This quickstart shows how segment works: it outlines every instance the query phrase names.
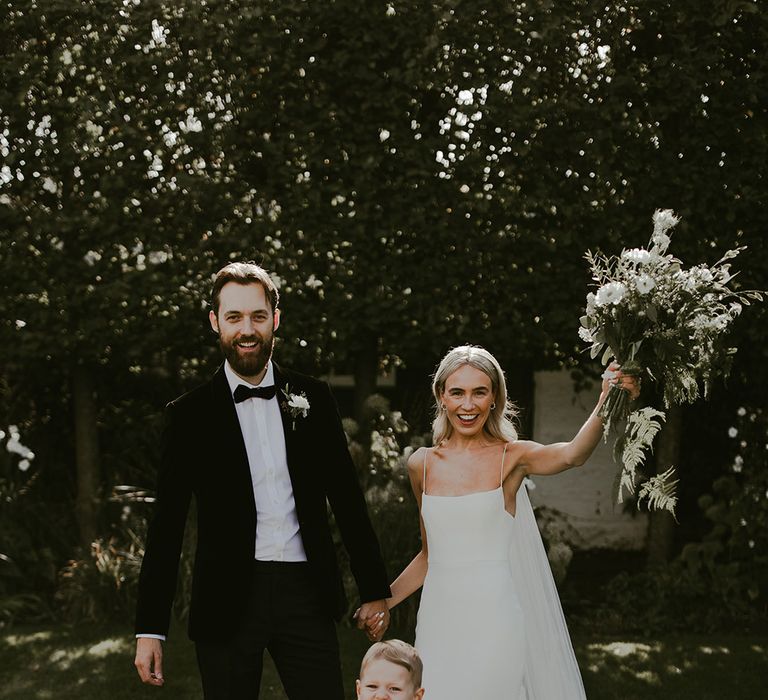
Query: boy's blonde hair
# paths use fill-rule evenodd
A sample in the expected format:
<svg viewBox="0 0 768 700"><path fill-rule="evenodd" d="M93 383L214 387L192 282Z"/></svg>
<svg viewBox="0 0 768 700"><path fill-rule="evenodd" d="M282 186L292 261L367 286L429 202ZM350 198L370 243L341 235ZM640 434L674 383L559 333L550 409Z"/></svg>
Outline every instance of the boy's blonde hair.
<svg viewBox="0 0 768 700"><path fill-rule="evenodd" d="M423 664L418 652L412 645L397 639L392 639L373 644L362 659L360 671L361 679L366 667L371 662L380 658L404 667L409 672L414 690L420 689L422 684Z"/></svg>

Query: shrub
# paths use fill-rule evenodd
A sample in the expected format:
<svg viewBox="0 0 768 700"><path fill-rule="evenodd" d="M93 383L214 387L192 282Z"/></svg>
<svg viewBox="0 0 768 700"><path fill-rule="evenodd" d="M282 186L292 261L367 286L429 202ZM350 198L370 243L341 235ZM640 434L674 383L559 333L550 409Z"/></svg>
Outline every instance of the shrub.
<svg viewBox="0 0 768 700"><path fill-rule="evenodd" d="M743 406L737 410L736 425L729 428L729 436L734 442L733 459L723 475L719 476L712 485L712 493L703 495L698 504L712 525L711 529L701 542L686 545L681 554L681 561L689 575L708 581L712 595L733 620L748 623L757 615L765 615L768 610L768 415L761 409L749 410Z"/></svg>
<svg viewBox="0 0 768 700"><path fill-rule="evenodd" d="M145 492L131 487L117 487L110 501L120 507L120 514L110 527L112 533L91 543L90 551L68 562L60 572L56 600L63 616L70 621L126 620L131 618L135 609L136 588L146 539L147 520L142 509L134 506L153 500Z"/></svg>
<svg viewBox="0 0 768 700"><path fill-rule="evenodd" d="M400 573L420 549L418 511L411 490L405 460L414 448L425 443L423 438L411 435L409 426L399 411L392 411L386 398L375 393L367 399L365 406L365 423L361 426L351 419L344 419L344 426L348 436L350 453L355 462L374 528L378 536L387 571L391 579ZM412 596L393 611L393 624L401 629L413 628L418 597ZM354 582L347 564L347 556L338 537L339 559L344 563L345 585L350 593L355 592ZM351 606L350 613L354 610L356 602ZM349 599L354 602L356 598L354 594Z"/></svg>
<svg viewBox="0 0 768 700"><path fill-rule="evenodd" d="M679 556L664 569L634 575L622 574L611 581L607 587L606 602L598 614L602 622L625 631L638 630L648 633L672 629L710 631L724 626L755 627L765 623L768 611L768 417L763 409L738 408L735 424L728 433L734 441L733 458L712 484L711 492L699 498L699 505L712 527L700 541L687 544Z"/></svg>
<svg viewBox="0 0 768 700"><path fill-rule="evenodd" d="M52 616L46 593L53 589L56 568L51 547L39 543L51 543L51 538L46 536L50 520L50 514L36 493L39 482L39 473L34 462L34 453L21 443L19 428L12 424L7 430L0 430L0 443L4 449L0 449L0 541L0 626L20 621L38 621Z"/></svg>

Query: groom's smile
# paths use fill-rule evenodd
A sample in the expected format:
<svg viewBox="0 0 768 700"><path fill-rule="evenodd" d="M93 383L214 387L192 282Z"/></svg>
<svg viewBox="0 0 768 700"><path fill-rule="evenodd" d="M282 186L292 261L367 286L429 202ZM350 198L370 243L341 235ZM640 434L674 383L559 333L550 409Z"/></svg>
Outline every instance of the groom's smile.
<svg viewBox="0 0 768 700"><path fill-rule="evenodd" d="M242 349L246 354L258 349L260 345L260 342L256 340L245 340L242 339L235 341L236 346Z"/></svg>

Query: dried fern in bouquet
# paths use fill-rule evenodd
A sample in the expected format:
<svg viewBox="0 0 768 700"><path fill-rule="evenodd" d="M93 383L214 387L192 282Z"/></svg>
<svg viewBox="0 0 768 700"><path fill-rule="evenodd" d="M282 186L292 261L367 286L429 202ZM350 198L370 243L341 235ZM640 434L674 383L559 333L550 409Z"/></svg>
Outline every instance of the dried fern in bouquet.
<svg viewBox="0 0 768 700"><path fill-rule="evenodd" d="M593 359L600 357L604 366L617 361L623 373L647 378L658 383L666 407L697 400L702 386L706 397L713 381L728 374L735 349L726 345L726 330L751 300L762 300L762 291L734 291L728 286L733 278L728 261L736 257L744 248L729 249L713 266L702 264L685 268L682 261L667 252L670 242L670 230L680 221L671 210L657 210L653 216L654 229L647 248L624 249L619 256L586 253L596 290L587 294L586 313L581 317L580 338L590 344L589 352ZM612 386L601 409L605 437L615 434L614 459L620 466L617 482L617 501L621 504L626 494L637 495L638 508L644 499L650 509L665 509L674 514L676 503L674 466L644 481L637 490L646 456L665 419L665 413L647 406L635 407L623 389Z"/></svg>

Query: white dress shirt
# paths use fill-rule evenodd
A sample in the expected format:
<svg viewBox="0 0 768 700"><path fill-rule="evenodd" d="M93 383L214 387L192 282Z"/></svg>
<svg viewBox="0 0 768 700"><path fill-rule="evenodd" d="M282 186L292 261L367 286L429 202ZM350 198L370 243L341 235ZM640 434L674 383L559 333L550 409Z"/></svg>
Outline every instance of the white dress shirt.
<svg viewBox="0 0 768 700"><path fill-rule="evenodd" d="M278 393L272 399L250 398L235 404L237 414L247 453L257 514L255 558L259 560L296 562L307 560L301 537L287 461L284 431L278 402L281 395L278 388ZM232 394L240 384L253 386L235 374L227 361L224 370ZM266 387L274 385L274 368L270 360L264 377L258 386Z"/></svg>

